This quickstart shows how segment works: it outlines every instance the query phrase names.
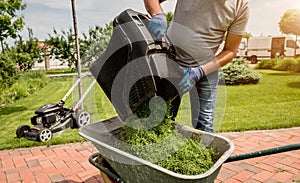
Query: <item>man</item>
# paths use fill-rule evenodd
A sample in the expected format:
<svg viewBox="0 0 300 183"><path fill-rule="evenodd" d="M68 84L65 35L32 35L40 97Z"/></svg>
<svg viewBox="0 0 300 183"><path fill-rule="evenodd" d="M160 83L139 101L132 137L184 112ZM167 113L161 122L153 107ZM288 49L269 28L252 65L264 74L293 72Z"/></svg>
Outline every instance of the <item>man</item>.
<svg viewBox="0 0 300 183"><path fill-rule="evenodd" d="M176 53L176 61L181 67L185 68L185 74L179 85L182 93L189 92L195 85L198 93L197 96L198 100L195 100L195 95L191 94L192 112L192 118L194 127L201 130L209 132L213 132L214 109L215 108L216 96L218 81L218 69L231 61L237 52L238 48L247 24L249 13L248 0L177 0L174 16L166 35L175 47ZM167 26L166 17L160 4L163 0L144 0L145 6L151 17L149 24L149 30L160 40L165 33ZM221 52L217 53L219 47L223 41L226 34L225 44Z"/></svg>

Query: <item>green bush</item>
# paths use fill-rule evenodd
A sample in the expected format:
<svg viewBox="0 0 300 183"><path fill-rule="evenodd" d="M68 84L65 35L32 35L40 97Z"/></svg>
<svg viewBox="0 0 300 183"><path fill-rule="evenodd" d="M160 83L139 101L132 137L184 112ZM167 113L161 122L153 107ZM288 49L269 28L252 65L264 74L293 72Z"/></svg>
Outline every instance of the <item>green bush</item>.
<svg viewBox="0 0 300 183"><path fill-rule="evenodd" d="M2 89L0 93L0 103L1 107L4 107L24 97L28 96L38 90L44 87L47 83L47 79L45 73L42 71L29 71L31 72L26 72L22 73L19 79L10 87Z"/></svg>
<svg viewBox="0 0 300 183"><path fill-rule="evenodd" d="M268 60L263 60L259 62L258 63L255 68L260 69L270 69L280 71L285 71L300 72L300 58L284 58L280 59L274 58L276 59Z"/></svg>
<svg viewBox="0 0 300 183"><path fill-rule="evenodd" d="M274 70L283 71L289 71L300 72L300 58L296 59L292 58L287 58L285 59L278 59L276 64L273 68Z"/></svg>
<svg viewBox="0 0 300 183"><path fill-rule="evenodd" d="M245 62L245 59L243 58L234 58L233 61L221 68L220 77L220 78L224 80L226 84L230 85L249 84L255 84L259 82L259 81L262 77L262 75L258 73L243 62Z"/></svg>
<svg viewBox="0 0 300 183"><path fill-rule="evenodd" d="M274 59L270 60L261 60L256 64L255 68L258 69L273 69L276 64L276 60Z"/></svg>
<svg viewBox="0 0 300 183"><path fill-rule="evenodd" d="M0 87L1 91L4 88L9 87L14 83L18 76L18 70L9 53L1 54L0 52Z"/></svg>

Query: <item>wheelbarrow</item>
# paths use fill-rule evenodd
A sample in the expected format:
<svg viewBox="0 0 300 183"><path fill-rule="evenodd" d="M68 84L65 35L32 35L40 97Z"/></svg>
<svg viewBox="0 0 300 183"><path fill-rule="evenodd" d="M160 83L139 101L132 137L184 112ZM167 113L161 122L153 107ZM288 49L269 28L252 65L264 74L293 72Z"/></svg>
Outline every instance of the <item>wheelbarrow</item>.
<svg viewBox="0 0 300 183"><path fill-rule="evenodd" d="M114 141L118 139L114 136L119 133L123 123L118 116L110 119L88 125L79 129L79 134L93 143L96 148L97 148L98 152L90 156L89 161L92 165L99 169L105 182L141 182L146 183L155 182L172 183L177 182L192 183L197 182L201 183L214 182L223 164L226 163L268 155L300 149L300 144L294 144L253 152L232 156L231 155L234 149L234 144L228 138L216 134L203 132L183 125L177 124L179 129L184 133L190 133L201 136L201 143L207 147L212 148L216 151L218 155L214 164L209 170L202 174L192 176L175 173L145 160L139 158L121 150L114 146Z"/></svg>

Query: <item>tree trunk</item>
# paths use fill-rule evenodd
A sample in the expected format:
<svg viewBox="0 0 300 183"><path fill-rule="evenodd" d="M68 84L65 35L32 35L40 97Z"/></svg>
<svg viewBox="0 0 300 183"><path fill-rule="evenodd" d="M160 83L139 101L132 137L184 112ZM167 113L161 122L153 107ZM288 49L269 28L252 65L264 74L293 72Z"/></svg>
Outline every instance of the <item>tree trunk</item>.
<svg viewBox="0 0 300 183"><path fill-rule="evenodd" d="M0 42L1 42L1 50L3 54L4 52L4 47L2 39Z"/></svg>
<svg viewBox="0 0 300 183"><path fill-rule="evenodd" d="M298 36L296 35L295 44L294 51L294 55L295 59L297 55L297 46L298 48L297 40Z"/></svg>
<svg viewBox="0 0 300 183"><path fill-rule="evenodd" d="M80 55L80 51L78 37L77 22L76 17L76 13L75 0L71 0L72 6L73 23L74 24L75 38L76 51L77 59L77 67L78 79L82 78L81 77L81 68ZM78 86L79 94L79 100L82 96L82 82L80 81ZM81 109L83 109L83 103L81 106Z"/></svg>

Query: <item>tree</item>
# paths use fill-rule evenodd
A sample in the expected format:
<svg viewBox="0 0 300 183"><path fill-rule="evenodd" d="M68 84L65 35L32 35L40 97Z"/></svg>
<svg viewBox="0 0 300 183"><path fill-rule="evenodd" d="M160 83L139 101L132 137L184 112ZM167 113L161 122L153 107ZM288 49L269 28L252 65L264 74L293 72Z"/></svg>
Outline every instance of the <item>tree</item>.
<svg viewBox="0 0 300 183"><path fill-rule="evenodd" d="M103 28L99 26L91 27L88 32L88 34L84 33L83 34L81 39L79 39L80 49L80 54L82 58L82 64L88 65L100 56L105 50L108 44L112 34L113 26L111 22ZM61 33L59 33L54 29L54 35L49 35L49 39L46 40L46 44L50 47L50 52L49 54L52 59L59 59L64 63L68 63L69 67L73 68L75 69L77 64L76 53L75 40L75 36L72 29L70 27L68 31L61 30Z"/></svg>
<svg viewBox="0 0 300 183"><path fill-rule="evenodd" d="M10 53L12 52L5 52L4 54L0 54L0 88L1 90L4 88L10 87L15 81L16 80L18 75L18 71L16 66L12 58L13 54Z"/></svg>
<svg viewBox="0 0 300 183"><path fill-rule="evenodd" d="M82 58L82 63L86 65L88 65L95 61L97 59L103 54L106 49L112 35L113 29L113 23L111 22L108 24L103 28L99 26L91 27L89 29L88 34L83 33L83 38L81 41L81 47L84 51L84 54Z"/></svg>
<svg viewBox="0 0 300 183"><path fill-rule="evenodd" d="M54 35L49 34L49 39L46 40L46 44L50 46L50 58L54 59L58 59L64 63L68 63L68 67L75 69L77 65L76 51L75 44L75 37L72 28L70 28L66 31L62 30L59 34L54 28L53 31Z"/></svg>
<svg viewBox="0 0 300 183"><path fill-rule="evenodd" d="M16 46L10 49L10 52L12 52L14 61L18 64L20 68L18 69L26 71L31 69L35 62L42 62L44 59L46 48L41 47L40 48L38 39L33 36L33 34L32 29L28 28L28 35L29 39L25 42L21 36L20 35L17 41L14 42Z"/></svg>
<svg viewBox="0 0 300 183"><path fill-rule="evenodd" d="M296 36L294 51L294 56L296 56L296 51L297 47L296 42L297 44L297 38L300 34L300 9L293 9L286 11L282 17L279 23L280 31L285 34L292 34Z"/></svg>
<svg viewBox="0 0 300 183"><path fill-rule="evenodd" d="M26 8L26 4L22 4L22 0L1 0L0 3L0 40L2 52L4 52L4 45L7 38L13 38L13 39L17 38L18 34L22 29L24 25L24 20L23 22L24 17L22 15L18 15L17 12L18 11L24 10Z"/></svg>

